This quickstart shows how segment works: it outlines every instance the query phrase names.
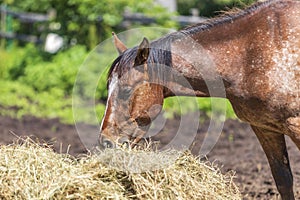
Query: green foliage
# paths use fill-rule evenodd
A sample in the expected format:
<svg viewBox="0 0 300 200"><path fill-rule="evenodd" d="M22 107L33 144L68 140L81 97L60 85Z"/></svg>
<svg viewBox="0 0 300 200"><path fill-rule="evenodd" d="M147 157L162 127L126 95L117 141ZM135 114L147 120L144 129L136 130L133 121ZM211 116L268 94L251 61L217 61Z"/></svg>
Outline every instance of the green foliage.
<svg viewBox="0 0 300 200"><path fill-rule="evenodd" d="M158 17L158 25L168 27L174 27L177 23L172 22L170 18L175 13L170 13L164 8L150 0L103 0L56 0L12 0L10 1L5 1L11 9L22 11L45 13L49 12L51 8L56 10L56 17L52 23L58 23L61 29L57 30L49 30L45 29L44 32L54 31L63 36L68 42L73 41L77 41L78 44L83 44L91 49L97 45L101 41L111 35L112 30L117 30L119 29L118 25L122 22L125 9L131 12L138 12L143 13L148 16ZM33 31L31 26L30 30L25 27L18 27L16 24L15 28L19 28L14 31L28 32ZM0 1L1 4L4 1Z"/></svg>
<svg viewBox="0 0 300 200"><path fill-rule="evenodd" d="M164 100L164 103L163 108L165 111L165 117L170 118L174 117L174 115L182 115L187 114L191 112L193 112L199 109L201 112L205 113L205 116L201 116L199 117L208 118L212 118L212 116L215 120L215 117L220 118L220 120L223 120L223 117L230 118L236 118L236 116L233 110L229 101L224 99L214 98L199 98L195 99L190 97L171 97L173 98L168 98Z"/></svg>
<svg viewBox="0 0 300 200"><path fill-rule="evenodd" d="M20 83L16 82L0 80L0 91L2 95L0 97L0 114L20 118L26 115L32 115L37 117L56 118L60 118L62 122L67 123L74 123L73 117L72 104L72 97L65 97L62 90L56 89L55 88L48 91L40 92L36 92L30 87ZM79 121L94 124L99 123L95 119L91 119L87 113L96 111L92 110L88 111L83 108L80 112L84 114L80 116ZM102 116L105 109L105 105L99 103L96 107L97 116Z"/></svg>
<svg viewBox="0 0 300 200"><path fill-rule="evenodd" d="M75 46L64 52L62 52L56 55L49 61L43 61L39 56L34 53L32 45L25 48L15 48L11 51L0 51L0 59L8 62L1 62L0 95L0 114L5 115L9 115L13 117L21 117L25 115L33 115L38 117L59 118L66 123L74 123L73 119L72 102L72 93L74 84L78 70L87 55L87 52L83 46ZM105 106L99 102L96 107L97 116L102 116L104 112ZM92 123L98 123L94 120L92 121L88 115L81 115L79 119L80 121ZM82 110L83 113L88 113L92 111ZM22 69L23 73L17 73L19 69ZM33 54L30 58L26 55ZM104 87L101 89L106 91Z"/></svg>
<svg viewBox="0 0 300 200"><path fill-rule="evenodd" d="M79 96L83 99L89 99L106 100L107 94L107 88L106 90L107 82L107 74L109 66L115 57L115 55L108 50L104 50L103 52L98 52L97 49L88 54L88 59L83 62L82 63L81 67L76 80L76 87L74 90L75 95ZM110 46L114 46L111 43ZM75 80L73 83L74 84Z"/></svg>
<svg viewBox="0 0 300 200"><path fill-rule="evenodd" d="M56 117L60 117L64 123L65 122L71 123L71 118L67 115L72 115L72 108L70 99L63 99L63 93L59 90L52 89L51 91L47 92L42 92L38 93L31 88L18 82L6 81L1 80L0 83L1 87L0 90L1 94L6 94L0 96L0 103L1 105L0 114L8 115L19 118L25 115L31 114L38 117L50 117L48 118ZM58 101L59 98L62 101Z"/></svg>
<svg viewBox="0 0 300 200"><path fill-rule="evenodd" d="M0 78L6 79L10 79L14 80L23 75L24 75L24 71L25 67L39 62L43 60L42 55L33 45L29 44L24 48L20 48L14 47L9 51L5 51L1 49L0 50Z"/></svg>
<svg viewBox="0 0 300 200"><path fill-rule="evenodd" d="M56 88L64 91L65 95L71 95L73 87L77 72L77 70L82 63L84 59L87 54L85 48L81 46L74 46L68 50L57 55L53 58L52 62L47 62L43 61L32 65L28 65L24 70L24 75L20 79L21 82L29 86L36 90L37 92L48 91L52 88Z"/></svg>
<svg viewBox="0 0 300 200"><path fill-rule="evenodd" d="M15 51L14 54L9 53L1 49L0 50L0 79L6 79L10 77L10 72L11 68L15 66L19 66L20 64L20 60L16 58L24 57L23 56L23 52L21 51Z"/></svg>

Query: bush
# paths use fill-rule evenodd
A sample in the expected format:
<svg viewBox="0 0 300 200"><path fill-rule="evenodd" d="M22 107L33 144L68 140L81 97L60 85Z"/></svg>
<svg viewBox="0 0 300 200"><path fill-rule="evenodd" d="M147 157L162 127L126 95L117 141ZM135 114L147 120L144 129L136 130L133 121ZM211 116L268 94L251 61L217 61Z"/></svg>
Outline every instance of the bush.
<svg viewBox="0 0 300 200"><path fill-rule="evenodd" d="M1 62L0 75L1 94L0 99L0 114L20 118L25 115L33 115L39 117L56 118L60 118L62 122L69 123L74 123L72 105L72 96L74 83L79 69L88 53L84 46L75 46L65 51L59 53L51 58L44 59L32 45L29 45L24 48L15 47L9 51L0 51L0 59L8 62ZM96 108L80 108L81 114L76 121L96 124L99 122L95 119L91 119L92 114L96 109L97 116L103 116L105 107L101 102L97 102ZM98 89L96 91L96 99L106 99L107 92L106 89L106 76L104 75L99 83ZM99 66L95 65L93 70L89 71L89 76L85 77L87 82L93 79L98 80L98 74L94 73ZM88 98L95 98L94 94L88 93ZM88 88L84 88L84 91L88 91Z"/></svg>
<svg viewBox="0 0 300 200"><path fill-rule="evenodd" d="M70 98L68 99L64 98L63 91L57 89L53 89L47 92L40 92L38 93L31 88L23 84L18 82L6 81L0 80L0 84L1 86L0 91L2 95L0 97L0 115L8 115L14 117L20 118L26 115L31 115L39 117L43 117L54 118L59 117L64 122L69 123L73 123L72 114L72 102Z"/></svg>
<svg viewBox="0 0 300 200"><path fill-rule="evenodd" d="M60 53L53 58L51 62L45 62L45 61L30 65L27 65L24 71L24 75L20 79L21 82L35 89L37 92L48 91L52 88L56 88L64 91L65 95L71 95L73 87L77 72L79 68L87 54L86 49L82 46L74 46L68 50Z"/></svg>
<svg viewBox="0 0 300 200"><path fill-rule="evenodd" d="M0 78L2 79L6 79L15 80L21 76L24 75L24 70L28 64L29 65L30 65L38 62L42 60L38 52L33 46L34 45L27 45L27 46L23 48L13 47L11 50L7 51L0 49Z"/></svg>

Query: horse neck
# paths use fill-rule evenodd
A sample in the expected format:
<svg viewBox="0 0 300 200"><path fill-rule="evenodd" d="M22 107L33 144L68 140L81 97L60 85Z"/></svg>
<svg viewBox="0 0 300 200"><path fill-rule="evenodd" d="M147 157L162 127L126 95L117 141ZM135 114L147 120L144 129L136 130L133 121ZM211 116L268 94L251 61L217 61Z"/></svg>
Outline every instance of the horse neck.
<svg viewBox="0 0 300 200"><path fill-rule="evenodd" d="M290 13L297 13L297 6L299 1L285 0L268 0L257 4L241 12L223 17L215 20L211 23L203 24L185 29L179 32L179 37L171 43L172 61L173 69L177 71L185 77L193 88L192 90L174 79L170 87L178 94L186 95L207 96L223 96L217 93L212 95L207 87L207 83L211 84L215 87L220 89L221 85L216 83L222 81L227 97L243 96L243 97L251 95L252 93L261 98L265 98L268 89L261 90L265 85L268 80L265 76L265 72L273 61L272 55L282 44L282 40L287 40L290 31L299 31L295 28L297 25L297 15L293 21ZM256 91L253 90L256 83ZM173 93L166 93L167 96ZM259 84L256 80L260 80Z"/></svg>
<svg viewBox="0 0 300 200"><path fill-rule="evenodd" d="M227 90L231 85L235 85L237 81L237 76L242 73L243 69L242 68L245 55L245 51L248 40L247 39L248 34L246 28L248 23L246 18L242 18L232 23L222 24L206 30L200 30L191 34L183 33L183 36L175 41L171 44L172 60L172 66L174 70L179 72L189 83L189 86L173 79L169 86L170 90L166 92L165 96L170 96L174 95L206 97L210 96L217 97L224 97L224 87L227 94ZM212 89L216 91L214 94L211 93Z"/></svg>

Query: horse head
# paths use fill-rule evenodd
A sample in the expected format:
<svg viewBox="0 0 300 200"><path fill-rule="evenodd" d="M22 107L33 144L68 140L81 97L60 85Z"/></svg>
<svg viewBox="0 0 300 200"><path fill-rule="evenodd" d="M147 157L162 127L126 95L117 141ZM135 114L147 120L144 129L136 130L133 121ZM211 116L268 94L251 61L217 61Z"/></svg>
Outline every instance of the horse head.
<svg viewBox="0 0 300 200"><path fill-rule="evenodd" d="M106 110L101 124L99 141L102 148L114 148L119 145L135 145L146 133L150 125L152 120L156 118L161 110L163 102L163 86L153 83L149 79L148 67L149 65L149 54L151 50L149 42L145 37L139 46L128 50L125 45L114 34L114 39L115 45L120 55L113 63L110 69L108 77L108 96Z"/></svg>

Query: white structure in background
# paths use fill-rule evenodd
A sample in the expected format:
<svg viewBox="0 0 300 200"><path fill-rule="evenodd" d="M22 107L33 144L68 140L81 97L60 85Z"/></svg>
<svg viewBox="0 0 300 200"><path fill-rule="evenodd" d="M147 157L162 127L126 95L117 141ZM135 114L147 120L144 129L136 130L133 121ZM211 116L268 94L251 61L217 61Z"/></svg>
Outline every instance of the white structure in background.
<svg viewBox="0 0 300 200"><path fill-rule="evenodd" d="M177 1L175 0L155 0L155 1L164 7L165 7L171 12L176 12L177 10Z"/></svg>
<svg viewBox="0 0 300 200"><path fill-rule="evenodd" d="M54 33L49 33L46 38L44 50L47 52L52 53L56 53L63 45L63 38L60 36Z"/></svg>

